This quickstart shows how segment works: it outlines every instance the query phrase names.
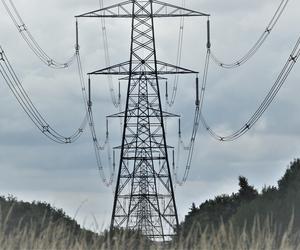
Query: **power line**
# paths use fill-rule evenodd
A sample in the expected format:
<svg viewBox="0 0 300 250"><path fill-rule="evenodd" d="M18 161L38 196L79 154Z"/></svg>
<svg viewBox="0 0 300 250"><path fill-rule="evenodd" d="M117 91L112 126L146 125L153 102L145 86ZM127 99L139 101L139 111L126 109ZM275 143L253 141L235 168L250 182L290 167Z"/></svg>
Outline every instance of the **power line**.
<svg viewBox="0 0 300 250"><path fill-rule="evenodd" d="M178 37L177 49L176 62L176 66L180 67L181 65L182 55L183 43L184 33L185 19L182 15L182 17L180 17L180 21ZM166 84L166 102L169 107L171 107L174 105L176 98L178 87L179 80L180 76L179 75L175 75L173 85L171 96L171 98L169 101L168 94L168 87ZM182 7L185 8L186 2L186 0L182 0Z"/></svg>
<svg viewBox="0 0 300 250"><path fill-rule="evenodd" d="M288 77L293 68L297 61L300 55L300 37L299 37L293 49L286 62L273 85L268 93L258 108L245 124L241 128L230 135L222 136L215 132L209 125L202 113L201 116L201 122L212 137L222 142L229 141L233 141L237 139L249 131L253 127L270 105L273 101L276 96Z"/></svg>
<svg viewBox="0 0 300 250"><path fill-rule="evenodd" d="M212 137L218 140L223 142L228 141L232 141L237 139L249 131L255 124L263 114L270 105L283 85L298 59L300 54L300 36L297 41L286 63L283 68L269 92L259 107L244 126L235 132L228 136L223 136L219 135L212 129L210 127L204 117L202 111L206 88L210 55L211 42L210 41L210 23L208 19L207 42L207 50L206 59L202 83L200 94L200 102L197 107L197 100L196 103L196 108L194 117L193 130L192 134L191 139L187 147L182 140L181 133L181 123L179 120L179 124L178 139L179 137L178 145L177 166L175 169L175 164L173 164L173 169L175 177L177 184L182 185L186 182L190 169L193 154L194 146L196 135L198 130L199 122L201 122ZM188 152L188 158L183 178L179 181L178 175L178 171L180 152L181 147Z"/></svg>
<svg viewBox="0 0 300 250"><path fill-rule="evenodd" d="M36 127L46 136L50 139L58 143L64 144L68 144L76 141L82 134L87 123L87 114L85 114L84 118L79 127L71 136L65 136L60 133L51 126L49 124L41 114L35 106L25 90L22 85L19 79L11 65L3 49L0 46L0 72L3 78L11 91L24 111L29 117Z"/></svg>
<svg viewBox="0 0 300 250"><path fill-rule="evenodd" d="M98 169L103 182L108 186L112 184L114 172L113 170L108 182L105 176L99 151L104 149L106 145L109 145L108 136L103 146L99 145L97 136L95 130L92 109L87 107L87 97L85 83L84 81L82 65L79 51L78 34L78 24L76 20L76 43L74 55L65 63L60 63L48 56L31 34L19 13L12 0L9 0L10 7L6 4L5 0L1 0L7 12L23 38L29 47L40 60L50 67L59 69L60 68L66 68L70 66L75 59L77 62L77 66L84 104L86 109L86 115L84 121L78 130L71 137L65 137L52 128L43 118L32 103L27 94L24 90L19 80L15 75L12 67L5 67L14 76L11 81L9 76L3 66L1 72L17 100L25 112L42 133L52 140L58 143L71 143L77 140L82 133L88 121L92 135ZM106 54L107 63L110 65L108 49L108 41L107 39L105 23L103 23L104 43ZM112 157L109 154L108 160L111 166ZM7 59L4 63L8 62ZM13 84L15 80L16 84ZM110 152L109 148L107 152ZM5 56L4 51L3 54Z"/></svg>
<svg viewBox="0 0 300 250"><path fill-rule="evenodd" d="M181 134L181 122L179 119L178 138L177 160L176 167L173 163L173 170L175 177L176 183L182 186L187 180L190 171L194 150L196 138L200 123L201 114L203 106L208 75L209 66L210 58L210 40L208 35L207 50L203 73L201 89L200 89L198 76L196 82L196 97L193 124L192 134L188 144L188 146L186 146L182 139ZM180 152L181 146L184 150L188 151L184 174L182 178L183 179L179 179L178 174L179 170Z"/></svg>
<svg viewBox="0 0 300 250"><path fill-rule="evenodd" d="M105 18L100 18L101 24L102 37L104 50L105 55L104 57L105 59L105 63L106 67L112 66L111 65L109 49L109 45L108 40L106 23ZM111 98L113 105L117 108L121 106L121 98L120 91L117 97L114 87L112 76L110 75L107 76L107 77ZM100 9L104 8L103 7L103 0L99 0Z"/></svg>
<svg viewBox="0 0 300 250"><path fill-rule="evenodd" d="M91 81L89 77L88 90L88 94L87 91L86 84L83 75L83 71L79 49L76 54L79 77L81 86L83 102L86 109L88 122L90 130L92 137L93 144L97 167L102 181L107 187L112 186L115 174L115 157L113 152L113 160L111 156L109 138L108 125L107 123L106 130L106 138L103 144L101 145L96 132L94 119L92 107L91 94L90 92L91 86L90 87ZM100 152L106 150L107 150L108 164L110 168L110 172L109 177L106 176L101 158L102 158Z"/></svg>
<svg viewBox="0 0 300 250"><path fill-rule="evenodd" d="M209 18L207 24L207 51L201 90L200 93L200 104L196 107L194 115L194 120L192 134L191 138L188 144L185 144L182 139L181 132L181 121L179 120L177 155L176 166L174 162L174 150L173 153L173 171L176 183L182 185L186 182L188 177L192 160L196 136L200 121L202 123L211 136L220 141L231 141L237 139L250 130L251 127L256 123L271 103L289 74L298 57L292 57L296 50L294 49L291 56L290 64L286 65L279 76L277 80L267 96L253 116L249 120L241 129L229 136L220 136L209 127L202 113L208 74L208 70L210 58L221 67L229 69L239 67L248 61L259 49L261 47L272 31L282 15L289 1L290 0L282 0L280 4L264 32L257 41L246 54L234 63L223 63L213 54L211 50L210 27L210 23ZM181 148L189 153L185 167L185 171L181 180L178 176ZM179 33L179 38L177 59L177 63L180 63L183 37L183 26L180 26L180 31L182 28L182 33ZM166 97L167 103L170 107L173 103L168 101L168 87L166 83ZM177 84L174 84L173 94L176 96ZM183 0L183 5L186 2ZM185 23L182 21L181 25Z"/></svg>
<svg viewBox="0 0 300 250"><path fill-rule="evenodd" d="M107 79L111 98L111 100L115 108L118 108L120 113L122 111L121 94L121 84L119 79L118 86L118 95L116 95L116 92L114 86L113 79L111 75L107 75ZM105 18L100 18L102 35L103 45L105 57L105 63L106 67L110 67L111 65L110 55L108 37L106 23ZM119 122L120 124L120 130L122 134L123 122L121 118ZM104 4L103 5L103 0L99 0L99 3L100 9L103 8Z"/></svg>
<svg viewBox="0 0 300 250"><path fill-rule="evenodd" d="M86 124L89 123L92 136L97 163L100 174L104 183L109 187L113 182L115 171L115 159L114 151L112 158L109 142L108 124L106 130L106 138L102 146L100 144L96 134L91 101L87 96L79 50L78 37L78 24L76 20L76 49L74 55L65 63L60 63L50 58L40 46L31 34L16 8L12 0L9 0L10 7L2 0L4 7L25 41L34 53L47 65L54 68L64 68L69 67L74 60L76 59L86 113L85 117L79 128L69 137L65 137L52 128L36 108L27 94L9 62L2 48L0 52L0 68L1 74L20 105L25 112L42 133L53 141L60 143L71 143L77 140L82 133ZM198 76L196 85L197 93L197 97L201 95L195 107L193 127L191 138L186 147L181 136L181 128L179 128L177 160L177 166L173 165L174 174L178 184L182 185L187 179L191 164L196 136L199 126L200 121L212 137L220 141L232 141L237 139L249 131L259 119L270 105L285 82L293 67L297 61L300 51L299 47L300 37L298 40L290 56L269 92L256 111L245 124L240 129L228 136L222 136L217 134L208 124L202 113L203 103L207 81L209 64L210 58L220 66L224 68L233 68L238 67L246 62L258 51L270 34L279 20L287 6L289 0L282 0L271 20L263 33L258 40L245 55L235 62L227 64L220 61L211 51L209 21L208 22L208 32L207 51L202 82L202 87L199 95L199 89ZM103 41L106 67L110 67L110 59L106 24L104 18L101 18L101 28L103 35ZM184 15L180 20L176 64L179 67L181 63L184 31ZM185 170L182 180L179 180L178 173L180 153L180 147L189 152L188 153ZM178 86L179 77L175 76L174 82L170 101L168 98L168 87L166 83L166 102L171 107L175 102ZM100 152L107 148L109 165L111 166L110 177L106 177L100 155ZM111 76L109 74L108 78L109 88L114 106L121 108L120 95L116 96ZM99 0L100 8L103 8L103 0ZM185 7L185 0L182 0L182 6Z"/></svg>
<svg viewBox="0 0 300 250"><path fill-rule="evenodd" d="M52 58L43 50L39 44L35 39L24 22L17 9L12 0L9 0L10 6L4 1L6 0L1 0L9 16L18 30L24 40L32 51L43 63L52 68L58 69L67 68L75 61L76 57L76 50L73 54L70 58L63 63L59 62ZM75 49L77 50L78 48Z"/></svg>
<svg viewBox="0 0 300 250"><path fill-rule="evenodd" d="M284 11L289 1L290 0L282 0L274 15L272 17L268 25L264 31L254 45L250 48L246 54L239 59L234 62L230 63L228 63L222 62L211 50L211 57L214 62L218 65L223 68L230 69L239 67L245 63L255 55L256 53L261 47L269 36L278 22Z"/></svg>
<svg viewBox="0 0 300 250"><path fill-rule="evenodd" d="M89 124L93 142L94 150L96 158L96 162L98 167L99 173L103 183L108 187L112 185L114 180L116 168L115 170L115 155L114 155L112 160L110 149L110 148L108 126L107 124L106 131L106 137L105 142L101 145L100 145L94 125L95 125L93 116L92 105L90 101L89 108ZM105 150L106 149L107 150L108 164L110 167L110 173L108 177L107 176L104 171L103 163L102 162L100 152L101 151Z"/></svg>
<svg viewBox="0 0 300 250"><path fill-rule="evenodd" d="M58 132L48 123L35 106L25 90L10 63L3 49L0 47L0 72L3 78L19 104L23 110L36 127L48 138L53 141L60 144L66 144L73 143L80 138L88 122L90 127L92 135L98 169L103 182L108 186L112 184L115 174L115 170L114 163L112 163L112 159L110 151L109 138L107 129L106 139L103 145L101 146L97 137L94 125L94 120L91 105L87 108L87 112L79 128L70 136L65 136ZM101 160L100 151L105 149L107 146L108 150L108 156L109 166L113 165L111 173L109 178L106 178ZM78 70L80 78L80 82L82 87L83 98L88 104L88 100L84 80L83 78L81 61L79 53L77 55Z"/></svg>

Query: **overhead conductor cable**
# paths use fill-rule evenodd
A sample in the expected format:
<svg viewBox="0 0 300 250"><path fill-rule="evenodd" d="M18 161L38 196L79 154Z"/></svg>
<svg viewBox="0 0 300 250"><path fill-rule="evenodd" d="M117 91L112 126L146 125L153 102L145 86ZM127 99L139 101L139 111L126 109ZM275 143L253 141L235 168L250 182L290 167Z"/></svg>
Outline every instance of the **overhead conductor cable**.
<svg viewBox="0 0 300 250"><path fill-rule="evenodd" d="M63 63L59 62L52 58L46 53L35 39L24 22L19 13L12 0L8 0L9 4L7 4L5 0L1 0L9 16L18 30L22 37L29 47L33 52L43 63L52 68L58 69L67 68L73 63L76 57L76 50L73 54L67 61Z"/></svg>
<svg viewBox="0 0 300 250"><path fill-rule="evenodd" d="M222 142L229 141L233 141L237 139L249 131L256 123L264 113L273 101L276 96L288 77L294 66L297 62L299 58L300 54L300 37L299 37L293 49L281 71L275 81L273 85L266 96L252 116L249 119L240 129L229 135L222 136L217 133L210 127L202 113L201 116L201 122L212 137Z"/></svg>
<svg viewBox="0 0 300 250"><path fill-rule="evenodd" d="M275 13L271 19L268 25L265 29L264 31L259 38L252 47L248 50L246 54L239 59L234 62L230 63L228 63L222 62L211 50L211 57L214 62L218 65L223 68L230 69L239 67L244 64L255 55L258 50L259 50L271 33L278 22L284 11L289 1L290 0L281 0L280 4Z"/></svg>
<svg viewBox="0 0 300 250"><path fill-rule="evenodd" d="M207 25L207 45L206 43L207 51L205 61L201 89L199 82L199 76L196 77L196 82L195 87L196 85L195 108L193 125L192 134L190 138L188 146L185 146L181 136L181 120L179 120L179 131L177 157L177 163L173 170L175 176L175 180L178 185L183 185L187 180L190 171L194 150L197 133L199 128L202 109L204 100L205 92L208 76L209 65L210 59L210 24L208 18ZM188 151L184 174L181 180L178 175L179 170L180 154L180 150L182 146L184 150Z"/></svg>
<svg viewBox="0 0 300 250"><path fill-rule="evenodd" d="M9 88L13 94L24 111L29 117L36 127L46 136L50 139L58 143L65 144L71 143L77 140L83 132L87 122L87 113L85 116L79 128L70 136L65 136L58 132L51 126L49 124L37 109L23 87L19 79L11 65L5 53L1 47L0 49L1 53L0 68L0 72Z"/></svg>

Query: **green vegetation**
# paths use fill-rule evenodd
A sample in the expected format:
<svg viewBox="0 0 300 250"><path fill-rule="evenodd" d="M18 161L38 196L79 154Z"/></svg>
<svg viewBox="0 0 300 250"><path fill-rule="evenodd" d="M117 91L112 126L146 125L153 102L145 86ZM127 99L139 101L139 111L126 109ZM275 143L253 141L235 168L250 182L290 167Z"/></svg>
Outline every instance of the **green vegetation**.
<svg viewBox="0 0 300 250"><path fill-rule="evenodd" d="M248 180L244 177L239 177L239 184L240 188L238 193L234 193L231 195L222 195L215 197L215 199L206 201L198 207L193 203L189 213L185 217L185 221L181 225L180 230L183 235L188 235L192 227L196 222L202 231L207 228L218 228L221 224L230 222L231 218L239 212L240 208L243 204L248 204L260 196L253 186L248 185Z"/></svg>
<svg viewBox="0 0 300 250"><path fill-rule="evenodd" d="M80 230L80 226L73 220L64 213L63 210L54 208L49 204L41 202L36 202L28 203L30 202L17 201L17 197L10 196L6 197L0 197L1 219L6 222L4 233L9 234L13 232L15 228L23 229L30 225L34 226L38 232L42 231L46 224L51 223L55 224L64 223L66 227L74 229L75 234Z"/></svg>
<svg viewBox="0 0 300 250"><path fill-rule="evenodd" d="M215 197L215 199L206 201L198 207L193 203L190 212L186 216L180 227L181 234L185 237L192 233L199 236L204 231L212 232L221 227L225 227L228 231L232 230L237 234L243 231L248 235L252 233L255 227L262 231L260 227L264 226L269 227L280 241L287 231L292 234L299 235L300 229L300 160L298 159L292 162L284 175L278 182L278 187L264 187L260 193L252 186L248 184L248 180L244 177L239 177L239 184L240 188L238 192L230 195L222 195ZM293 238L295 244L300 245L299 237Z"/></svg>
<svg viewBox="0 0 300 250"><path fill-rule="evenodd" d="M168 245L150 242L137 232L118 230L111 232L96 233L81 228L74 219L70 218L60 209L53 208L49 204L40 202L22 202L11 196L7 197L0 197L0 249L104 249L124 249L128 250L135 249L201 249L205 250L212 249L277 249L285 250L290 249L300 249L300 160L296 160L291 163L283 177L278 182L278 187L266 187L260 192L250 185L245 177L239 177L239 191L230 195L221 195L205 202L199 206L192 204L190 211L180 226L178 236Z"/></svg>
<svg viewBox="0 0 300 250"><path fill-rule="evenodd" d="M34 240L46 238L45 235L49 235L46 244L51 242L55 245L55 239L59 234L59 239L67 240L68 244L72 245L79 239L87 241L92 241L96 238L94 233L87 230L81 229L77 222L66 215L63 210L54 208L49 204L41 202L31 202L33 203L19 201L13 196L0 197L0 242L1 250L8 240L8 239L12 239L13 245L10 245L10 248L17 249L21 249L23 248L30 249L34 248ZM32 239L30 243L23 238L28 237ZM24 246L25 242L29 244Z"/></svg>
<svg viewBox="0 0 300 250"><path fill-rule="evenodd" d="M42 202L28 202L18 201L14 196L4 197L0 197L0 249L72 249L139 249L139 248L147 250L151 246L150 242L137 232L121 230L114 230L113 232L105 231L100 234L81 228L76 221L65 214L63 210L54 208L49 204Z"/></svg>

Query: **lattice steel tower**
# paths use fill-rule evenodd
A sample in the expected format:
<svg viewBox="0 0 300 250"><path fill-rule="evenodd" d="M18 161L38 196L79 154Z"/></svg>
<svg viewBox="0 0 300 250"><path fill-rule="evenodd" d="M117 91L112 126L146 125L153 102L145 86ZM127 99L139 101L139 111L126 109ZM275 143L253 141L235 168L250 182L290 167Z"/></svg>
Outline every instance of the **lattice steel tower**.
<svg viewBox="0 0 300 250"><path fill-rule="evenodd" d="M154 0L131 0L102 9L83 14L76 17L123 18L132 18L130 60L113 66L90 73L94 75L117 75L128 80L127 95L125 111L110 117L124 117L124 123L122 143L120 147L120 158L111 223L111 228L117 227L138 230L153 240L167 240L175 234L178 223L178 219L169 161L168 154L168 146L166 140L164 124L164 117L169 117L173 115L162 111L159 81L161 75L198 73L197 72L162 62L157 60L154 27L154 18L163 17L208 16L205 14Z"/></svg>

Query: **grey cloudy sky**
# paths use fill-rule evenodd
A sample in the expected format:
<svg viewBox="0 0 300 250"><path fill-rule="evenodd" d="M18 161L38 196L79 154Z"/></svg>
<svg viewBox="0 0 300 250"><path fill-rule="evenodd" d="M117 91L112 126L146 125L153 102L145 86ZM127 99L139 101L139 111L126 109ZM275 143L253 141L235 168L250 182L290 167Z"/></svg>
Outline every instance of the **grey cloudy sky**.
<svg viewBox="0 0 300 250"><path fill-rule="evenodd" d="M71 217L75 214L78 207L82 204L77 217L80 223L90 227L95 216L100 226L106 226L110 219L113 197L112 189L105 188L98 174L89 131L87 130L77 143L69 145L56 145L40 134L23 112L10 92L4 81L0 79L0 195L12 194L25 201L42 200L64 209ZM200 203L221 193L229 193L237 191L237 176L242 175L248 177L250 183L259 189L266 185L276 185L276 181L282 176L290 160L299 156L300 120L298 115L300 106L298 95L300 88L299 65L296 65L283 88L272 105L252 130L238 141L224 144L211 139L202 128L197 137L196 149L189 180L185 186L176 188L177 203L181 220L186 213L192 202ZM299 35L298 29L300 1L291 0L280 21L269 38L255 57L242 67L234 70L223 70L211 64L204 108L204 113L212 127L221 132L233 131L239 128L253 113L272 85L290 53ZM53 70L42 64L29 49L16 30L1 4L0 7L0 42L25 88L38 108L52 125L64 133L69 134L78 127L84 113L79 84L75 65L66 70ZM229 62L243 55L254 43L265 28L281 0L226 0L187 0L187 7L211 14L213 51L221 58ZM31 32L47 53L59 61L63 61L71 55L74 49L74 15L99 8L98 0L53 0L49 1L27 0L15 0L16 5ZM206 19L202 18L186 19L182 66L202 72L204 62L206 35ZM80 20L80 37L81 53L85 73L105 67L102 39L98 20ZM129 54L130 25L128 20L111 20L107 22L108 35L112 64L128 60ZM156 21L158 59L175 64L179 19ZM183 118L184 137L189 137L194 106L194 77L185 77L180 80L177 102L174 108L170 111L181 114ZM108 86L105 78L95 78L93 87L94 109L98 135L103 139L106 115L117 112L110 103ZM168 136L171 143L176 142L177 122L168 121ZM119 135L113 138L112 145L119 145ZM117 2L105 0L103 4L108 5ZM171 2L180 6L180 0ZM122 86L123 94L126 86Z"/></svg>

